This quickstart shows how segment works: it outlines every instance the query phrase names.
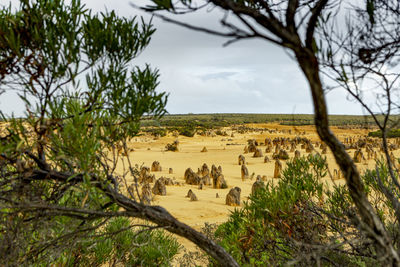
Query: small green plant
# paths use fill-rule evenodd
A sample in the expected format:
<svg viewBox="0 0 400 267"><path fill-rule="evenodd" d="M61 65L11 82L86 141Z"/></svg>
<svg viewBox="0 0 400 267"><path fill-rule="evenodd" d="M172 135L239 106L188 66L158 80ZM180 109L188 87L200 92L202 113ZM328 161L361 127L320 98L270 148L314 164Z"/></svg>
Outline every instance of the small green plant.
<svg viewBox="0 0 400 267"><path fill-rule="evenodd" d="M400 137L400 129L393 129L387 132L387 138L395 138ZM368 135L370 137L378 137L382 138L382 131L378 130L377 131L369 132Z"/></svg>
<svg viewBox="0 0 400 267"><path fill-rule="evenodd" d="M168 131L166 128L158 127L154 128L150 128L144 129L142 131L150 134L155 137L163 137L167 135Z"/></svg>
<svg viewBox="0 0 400 267"><path fill-rule="evenodd" d="M196 130L194 126L189 125L187 126L186 126L179 128L178 129L179 134L185 136L189 137L193 137L196 132Z"/></svg>
<svg viewBox="0 0 400 267"><path fill-rule="evenodd" d="M228 134L226 133L227 132L220 129L217 129L215 132L216 135L223 136L228 136Z"/></svg>

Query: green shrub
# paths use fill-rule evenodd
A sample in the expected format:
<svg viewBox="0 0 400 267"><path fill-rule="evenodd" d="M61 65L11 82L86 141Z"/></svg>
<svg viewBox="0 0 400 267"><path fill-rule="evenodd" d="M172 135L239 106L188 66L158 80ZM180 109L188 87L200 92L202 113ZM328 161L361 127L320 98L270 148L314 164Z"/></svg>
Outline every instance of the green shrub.
<svg viewBox="0 0 400 267"><path fill-rule="evenodd" d="M196 132L195 127L193 126L187 126L179 128L178 129L179 134L185 136L189 137L193 137Z"/></svg>
<svg viewBox="0 0 400 267"><path fill-rule="evenodd" d="M168 131L167 129L159 127L160 128L151 128L141 130L143 131L152 135L152 136L159 137L163 137L167 135Z"/></svg>
<svg viewBox="0 0 400 267"><path fill-rule="evenodd" d="M318 155L310 155L306 158L304 157L289 161L283 173L282 179L276 184L269 182L264 186L255 191L244 204L243 208L234 210L226 223L219 226L215 233L216 240L236 259L241 266L281 266L291 261L301 266L309 264L313 267L320 259L322 266L330 266L330 260L341 266L358 266L370 261L357 255L343 253L344 247L338 245L336 249L328 249L328 244L340 242L340 237L334 229L329 218L319 211L325 208L324 188L321 179L326 177L327 173L326 159ZM340 209L349 207L345 205L346 199L342 200L342 206L335 205ZM334 204L338 200L331 196L330 204ZM336 192L336 197L340 196L340 192Z"/></svg>
<svg viewBox="0 0 400 267"><path fill-rule="evenodd" d="M215 131L215 134L221 136L227 136L229 135L225 132L227 131L221 131L223 130L219 129Z"/></svg>
<svg viewBox="0 0 400 267"><path fill-rule="evenodd" d="M393 129L387 132L387 138L393 138L400 137L400 129ZM370 137L378 137L382 138L382 132L379 130L371 132L368 133L369 138Z"/></svg>
<svg viewBox="0 0 400 267"><path fill-rule="evenodd" d="M178 253L181 248L178 242L173 238L162 230L146 231L144 227L136 228L131 228L129 219L125 218L114 218L102 230L97 233L93 234L94 238L88 238L84 241L77 244L62 254L57 263L67 266L100 266L109 265L140 266L170 266L173 257Z"/></svg>

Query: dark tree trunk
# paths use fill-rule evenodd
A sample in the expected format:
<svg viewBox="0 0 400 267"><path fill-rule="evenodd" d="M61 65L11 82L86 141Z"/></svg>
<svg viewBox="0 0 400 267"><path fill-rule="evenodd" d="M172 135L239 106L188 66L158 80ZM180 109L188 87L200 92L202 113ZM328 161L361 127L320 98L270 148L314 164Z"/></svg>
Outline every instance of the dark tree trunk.
<svg viewBox="0 0 400 267"><path fill-rule="evenodd" d="M400 264L399 256L393 246L384 226L368 201L360 175L351 157L346 151L344 146L330 130L325 96L319 74L319 68L317 59L312 52L304 48L296 48L296 58L310 86L314 108L314 118L317 131L320 138L324 142L329 146L334 156L336 161L343 173L351 196L356 206L363 225L361 225L377 244L378 256L389 257L389 261L394 267Z"/></svg>

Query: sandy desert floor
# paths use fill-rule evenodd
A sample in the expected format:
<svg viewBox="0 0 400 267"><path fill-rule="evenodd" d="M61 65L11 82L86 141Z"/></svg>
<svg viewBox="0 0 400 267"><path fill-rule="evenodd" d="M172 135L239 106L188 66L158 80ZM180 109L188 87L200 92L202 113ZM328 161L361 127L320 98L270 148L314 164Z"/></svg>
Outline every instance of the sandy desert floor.
<svg viewBox="0 0 400 267"><path fill-rule="evenodd" d="M183 136L175 137L171 135L157 139L150 136L144 136L136 137L129 145L135 150L129 155L133 163L150 167L153 161L158 160L162 167L162 172L151 172L158 178L162 176L172 178L182 183L182 186L167 186L167 196L155 196L153 204L163 206L174 216L181 221L199 230L206 222L219 224L226 221L231 211L236 207L225 206L225 198L231 187L237 186L241 188L241 201L246 200L251 191L251 187L256 178L242 181L241 176L241 167L238 163L238 156L241 154L245 156L249 174L266 175L269 180L273 180L274 164L274 160L264 164L264 157L256 158L251 157L253 153L243 154L248 139L255 139L260 142L264 142L265 138L286 137L305 137L314 141L320 141L313 126L303 126L297 127L274 124L259 124L246 126L275 130L272 134L267 131L259 132L251 132L240 134L234 131L231 138L232 129L226 127L227 136L204 137L196 135L192 138ZM184 184L184 173L187 168L191 168L196 172L204 162L211 168L212 164L222 167L222 171L228 184L228 189L214 189L208 186L200 190L198 186ZM342 140L347 137L361 137L367 135L368 130L352 129L341 129L333 127L333 132ZM165 145L177 139L180 143L178 152L165 151ZM332 173L337 166L329 149L327 155L329 168ZM193 202L185 197L190 188L196 195L199 200ZM182 238L178 238L182 245L191 251L194 247L192 243ZM360 170L373 166L375 161L371 160L363 163L357 164ZM265 146L260 146L264 154L272 158L272 153L265 153ZM306 155L305 151L298 146L301 155ZM200 152L204 146L209 152ZM168 173L169 168L173 168L173 174ZM352 157L354 150L348 150ZM343 179L334 182L344 183ZM332 184L330 177L326 182ZM317 147L316 152L322 152ZM293 158L293 152L288 155ZM393 153L398 156L397 150ZM284 169L286 164L282 161ZM217 193L220 198L215 198Z"/></svg>

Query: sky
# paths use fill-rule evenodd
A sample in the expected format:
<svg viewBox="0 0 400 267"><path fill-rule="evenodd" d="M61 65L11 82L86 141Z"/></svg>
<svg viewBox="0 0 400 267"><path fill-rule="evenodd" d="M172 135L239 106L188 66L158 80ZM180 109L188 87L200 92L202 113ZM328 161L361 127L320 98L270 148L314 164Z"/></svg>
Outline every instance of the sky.
<svg viewBox="0 0 400 267"><path fill-rule="evenodd" d="M201 113L270 113L309 114L313 113L311 97L307 83L296 62L288 56L284 50L264 40L245 40L234 43L226 47L222 46L227 39L191 30L153 18L153 23L157 30L153 36L150 44L134 63L140 66L147 64L159 69L161 76L158 90L169 92L169 97L167 107L167 111L172 114ZM94 11L114 10L118 15L127 17L138 16L143 16L146 22L150 20L151 16L130 6L131 2L142 6L147 0L81 0L86 6ZM345 92L338 89L327 93L328 110L329 114L363 114L361 106L348 100ZM210 12L203 11L181 17L173 17L193 24L214 29L221 29L219 21L222 17L222 13L215 9ZM21 110L22 106L14 96L7 94L0 97L0 109L7 112L14 111L17 115ZM17 4L18 0L11 0L12 5Z"/></svg>

